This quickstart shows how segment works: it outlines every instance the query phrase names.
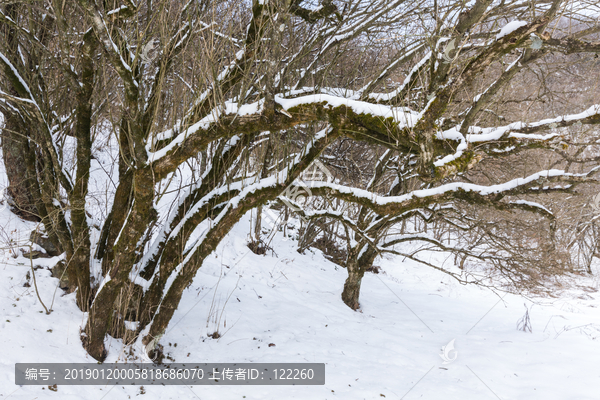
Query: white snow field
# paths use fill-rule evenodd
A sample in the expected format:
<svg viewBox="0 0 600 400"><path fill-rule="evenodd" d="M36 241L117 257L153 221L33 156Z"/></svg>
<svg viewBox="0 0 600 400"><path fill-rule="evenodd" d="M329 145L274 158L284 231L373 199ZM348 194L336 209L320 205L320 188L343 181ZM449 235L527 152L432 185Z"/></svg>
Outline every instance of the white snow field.
<svg viewBox="0 0 600 400"><path fill-rule="evenodd" d="M549 298L526 299L472 286L463 286L439 271L397 257L375 261L383 270L378 274L368 273L363 280L360 311L354 312L342 303L340 295L347 271L326 260L318 249L302 255L295 251L296 242L278 237L273 241L276 254L256 255L246 247L250 216L241 221L204 265L186 293L161 342L168 357L177 362L317 362L326 364L325 386L59 386L54 391L42 386L17 386L14 382L15 362L94 362L81 347L79 332L86 318L75 305L74 294L64 295L45 267L34 272L43 303L54 311L46 316L33 287L24 287L30 259L10 256L19 247L7 245L6 238L25 239L35 224L21 222L5 208L0 213L4 248L0 276L2 317L0 323L0 399L192 399L470 399L578 399L600 399L600 298L598 277L572 278L577 286ZM121 340L108 340L109 352L107 362L125 362L125 352ZM532 333L516 329L528 307ZM41 265L52 265L54 260L34 260ZM218 329L220 339L207 337ZM444 263L432 255L428 262Z"/></svg>

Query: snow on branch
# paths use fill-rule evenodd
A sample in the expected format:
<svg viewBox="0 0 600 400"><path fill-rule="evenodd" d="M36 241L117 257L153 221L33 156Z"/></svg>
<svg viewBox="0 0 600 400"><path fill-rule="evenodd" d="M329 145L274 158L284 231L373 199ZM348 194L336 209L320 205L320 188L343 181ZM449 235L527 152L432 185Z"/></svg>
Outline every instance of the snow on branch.
<svg viewBox="0 0 600 400"><path fill-rule="evenodd" d="M338 24L327 24L308 39L303 47L291 58L290 63L311 52L315 54L313 59L303 70L299 80L292 88L304 86L306 77L320 65L324 54L334 49L340 44L349 42L365 32L383 18L386 18L389 22L399 15L406 15L410 14L407 7L401 7L407 3L403 0L398 0L391 2L383 0L369 2L359 2L351 12L344 15ZM320 43L320 48L316 53L314 48Z"/></svg>
<svg viewBox="0 0 600 400"><path fill-rule="evenodd" d="M371 93L368 95L370 99L383 102L392 100L404 91L408 87L410 87L411 82L413 82L421 71L427 64L427 63L431 58L433 52L429 52L424 56L423 56L419 62L413 67L406 77L403 82L398 88L393 91L389 93ZM393 68L392 64L389 68ZM419 50L418 47L415 51ZM385 70L382 74L386 73Z"/></svg>
<svg viewBox="0 0 600 400"><path fill-rule="evenodd" d="M392 107L385 105L377 104L324 94L315 94L288 99L278 96L275 97L275 101L287 110L300 105L315 104L322 104L333 108L341 106L345 106L351 109L357 114L368 114L385 119L391 118L398 124L399 128L412 127L418 121L419 115L408 108L404 107Z"/></svg>
<svg viewBox="0 0 600 400"><path fill-rule="evenodd" d="M311 24L315 23L321 19L325 18L333 14L338 14L338 18L341 18L338 13L337 5L333 4L331 0L323 0L322 5L313 10L304 8L299 5L302 2L294 1L290 8L290 12L295 15L303 19L307 22Z"/></svg>
<svg viewBox="0 0 600 400"><path fill-rule="evenodd" d="M463 129L460 125L442 132L437 132L435 137L439 140L450 140L460 142L454 153L446 156L434 162L434 166L438 167L442 167L461 157L468 148L470 143L494 142L503 139L532 140L545 141L565 135L562 133L556 132L544 134L536 133L558 128L571 126L577 124L600 124L600 105L594 105L583 112L576 114L568 115L542 120L532 123L527 123L519 121L500 127L495 127L483 128L474 126L468 127L468 135L464 135L459 131ZM514 145L505 150L510 151L516 149ZM494 152L501 153L497 149L493 149Z"/></svg>
<svg viewBox="0 0 600 400"><path fill-rule="evenodd" d="M59 179L66 189L70 191L73 186L73 180L60 161L59 155L60 153L57 145L51 134L52 130L44 113L35 98L29 87L17 69L4 54L0 51L0 61L6 66L5 71L9 76L16 91L22 96L28 96L28 98L12 96L0 90L0 96L10 101L17 103L23 103L29 106L33 106L34 113L35 117L45 129L40 130L48 150L51 156L53 166Z"/></svg>
<svg viewBox="0 0 600 400"><path fill-rule="evenodd" d="M546 215L553 218L554 214L550 210L539 203L530 201L522 200L517 200L509 202L510 205L514 205L523 209Z"/></svg>
<svg viewBox="0 0 600 400"><path fill-rule="evenodd" d="M382 215L394 215L435 202L457 198L472 202L490 200L498 201L509 195L531 193L533 189L539 192L540 182L566 182L570 184L591 181L593 176L600 167L597 167L586 173L578 174L568 173L562 170L547 170L536 173L524 178L519 178L500 184L487 186L461 182L448 183L434 188L417 190L400 196L380 196L366 190L324 182L310 182L312 193L319 195L328 195L363 205ZM542 191L547 189L543 186Z"/></svg>
<svg viewBox="0 0 600 400"><path fill-rule="evenodd" d="M534 134L537 132L560 127L565 127L573 125L577 123L586 124L596 124L600 123L600 105L597 104L592 106L583 112L576 114L562 116L554 118L546 119L532 123L516 122L500 127L485 128L473 127L469 127L469 133L466 138L468 142L482 142L498 140L502 138L534 139L539 140L547 140L561 134L555 133L544 135Z"/></svg>
<svg viewBox="0 0 600 400"><path fill-rule="evenodd" d="M211 220L211 225L188 245L182 261L169 274L164 292L168 294L169 288L179 278L185 265L193 265L193 274L203 264L197 261L211 253L214 248L229 230L248 210L253 208L258 204L265 204L268 200L273 200L301 174L319 155L327 146L339 136L339 132L331 132L328 127L316 134L311 142L305 146L301 156L297 157L292 166L284 169L275 175L260 180L252 184L226 192L227 198L220 208L217 216ZM226 184L213 190L199 201L205 205L209 197L214 197L216 191L227 190L232 186ZM228 225L229 229L223 229L223 225Z"/></svg>
<svg viewBox="0 0 600 400"><path fill-rule="evenodd" d="M509 35L518 29L528 24L526 21L515 20L508 23L502 27L500 31L496 36L496 40L498 40L508 35Z"/></svg>
<svg viewBox="0 0 600 400"><path fill-rule="evenodd" d="M149 161L155 165L154 172L161 176L177 167L175 160L184 160L201 150L213 140L224 137L231 137L236 131L235 126L247 132L251 131L278 130L286 129L305 122L328 119L328 112L335 116L338 107L344 107L355 114L344 112L346 118L355 120L345 122L355 122L359 128L362 117L375 118L382 126L386 124L394 125L394 129L399 130L404 134L404 129L408 129L414 125L420 116L406 107L392 107L380 104L376 104L325 94L314 94L287 99L279 95L275 96L275 104L287 113L278 113L275 121L266 121L262 115L264 100L244 105L229 101L214 109L202 119L180 133L166 146L152 153L149 143L147 147ZM389 130L386 129L382 138L388 144L393 143L398 144L396 139L389 139ZM173 130L160 135L162 137L171 137Z"/></svg>
<svg viewBox="0 0 600 400"><path fill-rule="evenodd" d="M31 101L37 105L31 92L29 87L16 68L4 54L0 51L0 61L5 65L5 69L13 82L12 82L16 89L22 96L26 93L28 94Z"/></svg>
<svg viewBox="0 0 600 400"><path fill-rule="evenodd" d="M198 23L204 27L202 30L207 29L211 32L217 36L225 39L230 41L237 47L239 47L240 40L237 39L231 36L225 34L216 29L212 28L217 26L216 25L218 24L214 21L212 23L208 24L206 22L199 20Z"/></svg>
<svg viewBox="0 0 600 400"><path fill-rule="evenodd" d="M129 98L132 99L137 98L138 92L138 85L134 78L131 66L127 63L118 47L114 42L111 36L110 31L102 15L95 4L88 0L78 0L89 15L94 27L94 31L104 45L104 49L111 59L114 67L123 81Z"/></svg>
<svg viewBox="0 0 600 400"><path fill-rule="evenodd" d="M388 100L394 97L405 89L413 79L416 72L425 64L426 60L425 58L420 61L412 69L405 79L401 86L389 94L377 94L371 93L375 88L379 84L398 68L415 56L415 54L425 48L425 44L419 43L411 47L410 47L399 56L386 67L384 69L379 75L364 86L360 91L364 100L365 95L375 100ZM428 56L432 56L430 52Z"/></svg>

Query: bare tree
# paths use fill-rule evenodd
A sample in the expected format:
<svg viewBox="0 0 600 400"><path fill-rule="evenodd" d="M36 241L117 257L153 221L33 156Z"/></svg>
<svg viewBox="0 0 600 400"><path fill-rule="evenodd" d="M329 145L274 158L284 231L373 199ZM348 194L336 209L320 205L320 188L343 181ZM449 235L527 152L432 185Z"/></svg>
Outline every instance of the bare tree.
<svg viewBox="0 0 600 400"><path fill-rule="evenodd" d="M478 126L482 113L524 67L543 59L551 52L596 53L600 45L583 39L600 30L585 13L596 6L582 2L578 10L559 0L538 2L477 0L467 9L463 2L323 0L319 5L297 0L131 2L127 0L79 0L75 2L13 2L1 11L1 110L7 117L3 137L19 136L14 149L4 155L27 154L9 177L12 188L23 188L16 175L26 178L28 199L13 195L21 208L33 204L51 239L66 253L71 289L77 288L78 305L89 313L83 339L88 353L100 361L105 358L104 338L122 318L136 320L145 345L163 336L184 291L206 259L245 213L279 197L332 144L348 140L387 150L381 162L373 162L373 182L361 188L361 183L316 183L311 192L361 206L355 228L364 242L353 247L344 301L355 309L363 266L361 259L377 252L369 227L457 198L471 204L497 205L506 196L543 190L562 190L557 187L591 180L595 169L575 174L562 170L543 170L493 186L460 181L460 177L489 156L507 156L532 147L552 147L565 138L559 128L600 122L598 105L566 117ZM92 242L85 208L93 146L101 126L109 126L119 146L118 180L98 242ZM406 166L405 178L416 176L423 186L398 190L397 185L376 185L387 172L388 160ZM509 62L484 92L459 103L494 65ZM562 18L577 18L588 25L573 33L553 27ZM158 207L166 192L178 193L167 209ZM62 144L74 140L76 144L72 156ZM402 37L393 45L384 45L391 35ZM268 142L269 151L259 149Z"/></svg>

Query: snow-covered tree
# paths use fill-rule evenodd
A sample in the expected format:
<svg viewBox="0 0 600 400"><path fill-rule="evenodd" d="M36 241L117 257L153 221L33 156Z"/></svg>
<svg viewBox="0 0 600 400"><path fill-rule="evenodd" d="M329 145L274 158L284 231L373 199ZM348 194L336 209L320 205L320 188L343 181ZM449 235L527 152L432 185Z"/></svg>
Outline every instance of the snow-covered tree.
<svg viewBox="0 0 600 400"><path fill-rule="evenodd" d="M235 1L181 1L79 0L71 2L11 2L0 10L1 111L4 115L3 148L16 209L42 222L50 239L65 253L70 286L88 317L83 339L88 353L100 361L105 357L104 339L124 318L137 321L137 333L146 345L162 337L184 292L207 257L245 213L289 193L294 181L335 142L350 141L387 151L372 163L372 183L340 181L313 183L312 195L338 199L361 207L358 223L347 222L360 236L350 255L344 301L355 309L366 258L376 255L379 238L395 219L456 198L470 204L488 204L546 213L544 207L531 202L502 203L502 199L517 194L568 190L569 186L593 179L594 168L576 174L562 169L541 170L491 186L466 182L460 178L489 157L510 157L526 149L568 146L567 128L576 124L587 125L600 123L600 106L588 104L575 113L547 115L537 121L485 120L500 95L527 68L554 53L598 53L600 46L593 38L600 28L596 21L599 9L593 2L541 1L332 1L273 0ZM117 143L118 170L104 204L110 211L104 216L91 213L89 181L107 144L107 134ZM409 191L401 179L383 189L379 182L391 164L405 180L417 177L421 187ZM473 91L484 78L493 77L483 91ZM590 157L589 153L564 151L566 157ZM563 28L564 20L577 21Z"/></svg>

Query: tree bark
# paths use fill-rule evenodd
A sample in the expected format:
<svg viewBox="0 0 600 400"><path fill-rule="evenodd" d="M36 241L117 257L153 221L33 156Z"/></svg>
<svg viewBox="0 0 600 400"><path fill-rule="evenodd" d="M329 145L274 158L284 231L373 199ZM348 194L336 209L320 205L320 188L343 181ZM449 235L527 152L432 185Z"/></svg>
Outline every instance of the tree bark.
<svg viewBox="0 0 600 400"><path fill-rule="evenodd" d="M141 249L137 246L143 236L156 218L156 211L153 207L154 184L150 170L146 168L134 172L132 181L134 201L131 210L115 246L114 257L111 263L109 272L106 279L110 278L99 291L91 307L84 340L84 345L89 354L100 362L106 358L106 350L104 344L104 339L109 328L114 312L114 303L124 283L128 282L130 272L137 259Z"/></svg>
<svg viewBox="0 0 600 400"><path fill-rule="evenodd" d="M78 290L77 295L77 304L81 310L88 311L90 304L91 287L90 280L90 235L86 212L86 198L88 191L89 174L92 154L92 141L91 137L92 117L92 104L91 100L94 86L94 65L93 56L97 43L91 30L84 37L82 60L82 68L80 76L82 83L77 94L76 123L76 130L77 148L76 152L77 162L77 169L75 185L70 196L73 245L73 255L69 262L71 270L76 280L72 285L76 282Z"/></svg>
<svg viewBox="0 0 600 400"><path fill-rule="evenodd" d="M40 220L34 196L33 184L35 184L35 165L28 165L28 163L35 162L35 154L30 153L35 150L30 148L29 141L30 133L25 122L17 113L4 112L4 125L2 131L2 147L3 159L9 183L7 193L12 199L11 209L16 214L25 219L36 222ZM14 29L4 24L2 28L6 38L6 55L13 63L17 57L18 47L18 40ZM18 16L18 5L12 4L7 6L5 11L7 15L14 19ZM19 96L16 84L10 80L9 91L12 96Z"/></svg>
<svg viewBox="0 0 600 400"><path fill-rule="evenodd" d="M350 251L346 265L348 272L348 277L345 282L342 294L342 299L345 304L352 309L356 310L360 307L359 298L362 280L364 274L372 265L377 253L372 247L367 244L359 244Z"/></svg>
<svg viewBox="0 0 600 400"><path fill-rule="evenodd" d="M348 273L348 277L345 282L344 287L342 294L342 299L345 304L353 310L357 310L360 306L359 301L360 290L362 279L365 273L354 263L348 263L347 266Z"/></svg>
<svg viewBox="0 0 600 400"><path fill-rule="evenodd" d="M2 132L2 149L3 159L8 179L9 185L6 191L12 201L10 204L13 212L26 220L38 222L40 219L35 200L34 195L35 176L32 177L30 171L35 169L27 165L32 159L30 152L35 151L30 148L28 141L28 132L24 129L24 125L18 121L17 115L5 114L5 122Z"/></svg>

